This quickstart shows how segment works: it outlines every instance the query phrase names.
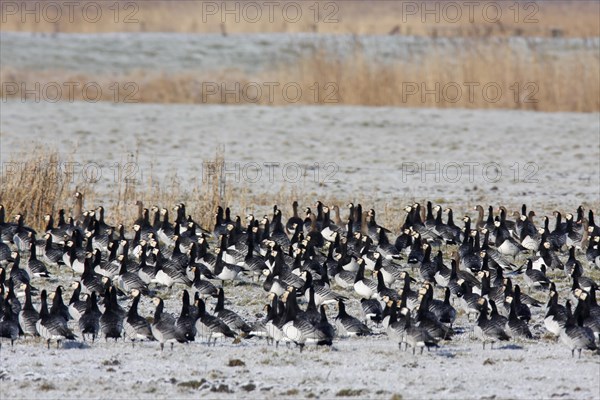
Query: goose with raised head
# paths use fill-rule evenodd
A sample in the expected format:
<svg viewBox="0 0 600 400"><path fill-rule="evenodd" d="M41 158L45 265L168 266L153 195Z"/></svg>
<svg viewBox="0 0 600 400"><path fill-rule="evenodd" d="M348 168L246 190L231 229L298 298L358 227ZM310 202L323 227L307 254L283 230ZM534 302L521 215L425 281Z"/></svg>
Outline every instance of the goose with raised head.
<svg viewBox="0 0 600 400"><path fill-rule="evenodd" d="M546 310L547 310L544 319L544 325L546 329L557 337L558 337L565 326L568 314L566 306L563 306L558 303L558 294L555 289L557 288L552 283ZM567 299L567 306L570 307L570 301Z"/></svg>
<svg viewBox="0 0 600 400"><path fill-rule="evenodd" d="M1 338L9 338L12 346L14 345L14 341L18 338L19 334L19 324L15 315L10 311L5 313L0 319L0 349L1 347ZM10 299L6 301L6 306L11 307Z"/></svg>
<svg viewBox="0 0 600 400"><path fill-rule="evenodd" d="M573 358L576 349L579 354L579 359L581 356L581 352L583 349L596 350L598 348L595 342L595 338L592 329L583 326L583 319L580 311L580 307L578 306L572 315L570 307L567 307L567 319L563 330L561 330L559 338L566 346L570 348Z"/></svg>
<svg viewBox="0 0 600 400"><path fill-rule="evenodd" d="M523 320L517 317L516 306L514 299L509 297L507 301L510 305L510 310L508 320L505 327L505 331L510 337L514 338L533 339L533 336L526 322Z"/></svg>
<svg viewBox="0 0 600 400"><path fill-rule="evenodd" d="M164 350L165 343L170 343L172 350L174 343L178 340L175 325L175 318L171 315L164 312L164 303L162 299L158 297L154 297L152 302L156 305L153 322L151 325L151 331L153 336L160 344L161 351Z"/></svg>
<svg viewBox="0 0 600 400"><path fill-rule="evenodd" d="M138 314L138 306L141 296L141 292L134 288L131 293L133 300L123 324L124 332L125 337L134 342L137 340L143 341L150 340L154 340L150 324L146 319Z"/></svg>
<svg viewBox="0 0 600 400"><path fill-rule="evenodd" d="M33 243L29 245L30 256L27 262L26 267L30 275L35 277L42 278L49 278L50 276L49 272L46 266L42 261L37 259L37 252Z"/></svg>
<svg viewBox="0 0 600 400"><path fill-rule="evenodd" d="M524 280L527 285L531 288L541 290L545 290L549 289L551 281L546 275L545 270L546 269L544 265L542 265L541 270L535 269L533 267L533 262L531 258L527 262L527 268L524 275Z"/></svg>
<svg viewBox="0 0 600 400"><path fill-rule="evenodd" d="M305 279L305 283L302 289L301 289L304 294L307 301L309 297L309 288L313 288L314 290L315 303L317 307L323 304L331 304L336 303L340 300L347 300L347 297L333 291L327 287L320 285L313 285L313 279L312 275L310 271L304 271L301 276Z"/></svg>
<svg viewBox="0 0 600 400"><path fill-rule="evenodd" d="M225 298L223 289L219 287L218 291L217 302L214 312L214 316L218 318L226 324L231 330L248 335L252 328L235 312L226 308L225 307Z"/></svg>
<svg viewBox="0 0 600 400"><path fill-rule="evenodd" d="M510 338L505 330L505 323L504 325L500 319L488 319L488 303L486 299L480 298L478 302L479 308L479 316L477 320L477 323L474 328L474 333L482 342L484 350L486 343L491 343L492 350L496 341L508 341Z"/></svg>
<svg viewBox="0 0 600 400"><path fill-rule="evenodd" d="M271 305L267 305L267 311L268 309L266 320L265 327L267 331L267 338L272 342L270 343L275 343L276 349L278 346L280 341L284 339L284 335L281 329L283 325L283 318L284 306L277 295L271 293Z"/></svg>
<svg viewBox="0 0 600 400"><path fill-rule="evenodd" d="M18 315L18 319L20 327L22 331L25 336L37 336L39 335L36 328L37 321L40 319L40 315L38 311L34 308L32 301L31 292L31 287L29 284L25 284L25 302Z"/></svg>
<svg viewBox="0 0 600 400"><path fill-rule="evenodd" d="M87 305L87 296L84 300L80 299L81 293L81 282L75 281L71 284L71 288L74 288L70 299L68 305L69 314L73 320L78 321L80 317L86 309Z"/></svg>
<svg viewBox="0 0 600 400"><path fill-rule="evenodd" d="M295 291L288 291L286 294L284 321L281 329L284 334L285 339L296 344L300 349L301 352L306 344L318 344L323 341L330 341L330 340L325 333L318 329L305 318L299 315L299 308L297 302Z"/></svg>
<svg viewBox="0 0 600 400"><path fill-rule="evenodd" d="M184 290L182 294L182 306L181 311L179 317L175 321L175 326L177 341L181 343L185 343L190 341L194 341L196 334L196 329L195 325L196 319L190 313L190 298L188 290Z"/></svg>
<svg viewBox="0 0 600 400"><path fill-rule="evenodd" d="M293 213L292 217L290 217L286 223L286 229L288 233L289 234L293 234L296 229L296 226L302 226L304 221L299 217L298 210L298 206L299 206L297 201L293 201L292 205Z"/></svg>
<svg viewBox="0 0 600 400"><path fill-rule="evenodd" d="M41 301L40 312L39 314L40 318L36 323L36 328L39 335L46 340L48 349L50 348L50 341L55 340L57 344L57 348L59 348L62 341L66 339L69 340L75 340L76 338L72 331L67 326L67 320L62 317L61 315L49 312L47 304L47 294L46 290L42 290L40 297Z"/></svg>
<svg viewBox="0 0 600 400"><path fill-rule="evenodd" d="M105 295L105 308L99 321L100 323L100 331L106 340L112 337L116 341L120 338L123 328L123 318L116 302L116 288L112 286L107 289L107 293Z"/></svg>
<svg viewBox="0 0 600 400"><path fill-rule="evenodd" d="M359 268L356 274L353 287L356 293L363 298L371 299L377 295L377 284L373 281L364 277L365 262L362 258L357 261L359 266Z"/></svg>
<svg viewBox="0 0 600 400"><path fill-rule="evenodd" d="M226 337L235 338L236 336L235 332L229 328L229 326L219 318L209 314L206 310L204 301L201 299L196 299L196 306L198 309L198 318L196 321L196 328L198 336L206 340L209 346L212 340L215 346L217 339Z"/></svg>
<svg viewBox="0 0 600 400"><path fill-rule="evenodd" d="M102 315L98 307L97 300L96 292L92 292L92 294L87 298L86 303L86 307L78 320L78 324L82 339L86 340L85 339L86 335L92 335L92 342L94 342L100 330L100 319Z"/></svg>
<svg viewBox="0 0 600 400"><path fill-rule="evenodd" d="M335 319L335 322L337 330L337 335L340 337L349 337L370 335L371 331L365 324L361 322L356 318L352 316L347 313L344 301L340 299L338 302L338 314Z"/></svg>

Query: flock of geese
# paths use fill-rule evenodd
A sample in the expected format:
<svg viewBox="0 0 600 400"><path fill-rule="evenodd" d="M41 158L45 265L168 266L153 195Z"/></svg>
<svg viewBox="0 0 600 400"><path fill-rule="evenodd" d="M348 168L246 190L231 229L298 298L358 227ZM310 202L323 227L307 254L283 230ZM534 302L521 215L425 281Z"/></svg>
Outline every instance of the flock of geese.
<svg viewBox="0 0 600 400"><path fill-rule="evenodd" d="M13 344L20 336L41 337L49 347L54 340L58 348L63 340L123 339L133 341L157 341L161 347L198 340L214 345L219 338L233 338L234 342L259 337L272 344L328 346L338 339L384 333L398 346L422 351L449 342L457 332L468 331L484 345L510 340L529 341L540 340L532 331L533 320L542 317L545 329L575 353L586 349L597 350L600 342L600 309L596 296L598 286L588 272L600 268L600 227L595 224L593 211L579 207L573 215L556 212L536 225L536 212L523 209L510 215L505 207L476 207L477 218L463 217L456 225L452 210L438 206L413 204L405 208L406 214L398 236L376 222L376 212L351 203L345 220L338 206L328 207L320 202L300 213L297 201L292 204L293 215L285 221L281 209L274 205L272 216L232 217L230 210L218 207L211 230L203 229L186 211L184 203L171 209L146 208L138 201L138 218L127 233L123 225L111 226L106 222L103 207L85 211L82 193L76 193L72 216L60 209L57 220L48 214L43 235L26 225L23 214L8 222L5 208L0 204L0 338ZM265 315L251 322L238 315L245 305L237 304L237 311L227 307L225 292L242 292L247 285L261 286L265 293ZM72 295L65 301L65 287L59 286L49 292L35 287L46 287L48 279L68 273L73 274ZM160 294L181 297L181 309L169 314ZM139 301L149 297L156 307L153 316L140 315ZM459 313L466 315L468 322L462 327L453 325ZM353 316L346 310L353 306L362 313Z"/></svg>

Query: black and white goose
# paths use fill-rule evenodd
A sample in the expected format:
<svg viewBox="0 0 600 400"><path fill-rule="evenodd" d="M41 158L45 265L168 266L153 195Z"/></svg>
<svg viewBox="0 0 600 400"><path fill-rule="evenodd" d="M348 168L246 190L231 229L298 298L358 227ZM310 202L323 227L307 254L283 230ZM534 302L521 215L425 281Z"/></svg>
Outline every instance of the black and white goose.
<svg viewBox="0 0 600 400"><path fill-rule="evenodd" d="M517 317L516 309L516 305L513 299L509 297L510 309L508 320L505 327L505 330L508 335L513 338L532 339L534 338L526 322L522 320Z"/></svg>
<svg viewBox="0 0 600 400"><path fill-rule="evenodd" d="M100 324L100 331L106 340L109 338L114 338L115 340L120 339L123 328L123 317L118 308L118 304L116 304L116 289L114 286L108 288L105 297L105 308L103 313L99 320Z"/></svg>
<svg viewBox="0 0 600 400"><path fill-rule="evenodd" d="M199 266L193 266L192 271L194 275L194 278L192 282L192 287L202 296L206 296L217 297L218 291L216 287L209 281L201 278L201 272Z"/></svg>
<svg viewBox="0 0 600 400"><path fill-rule="evenodd" d="M236 331L240 333L248 334L252 329L238 314L231 310L225 308L224 302L225 304L224 291L220 287L217 298L217 303L214 312L214 316L218 318L226 324L232 331Z"/></svg>
<svg viewBox="0 0 600 400"><path fill-rule="evenodd" d="M181 312L178 318L176 319L175 324L177 339L179 342L183 343L195 340L196 333L196 329L195 325L196 319L190 313L190 298L188 290L184 290L182 296L182 305Z"/></svg>
<svg viewBox="0 0 600 400"><path fill-rule="evenodd" d="M138 340L143 341L154 340L150 324L146 319L138 314L138 306L141 296L141 292L135 289L131 293L133 300L123 324L125 337L134 342Z"/></svg>
<svg viewBox="0 0 600 400"><path fill-rule="evenodd" d="M158 297L154 297L152 302L156 305L153 322L151 325L151 331L153 336L160 344L161 351L164 350L165 343L170 343L172 350L174 342L178 341L175 325L175 318L171 315L164 312L164 303L162 299Z"/></svg>
<svg viewBox="0 0 600 400"><path fill-rule="evenodd" d="M363 319L364 317L365 324L370 320L378 325L382 320L382 314L383 312L381 304L377 299L364 299L364 298L360 300L361 304L361 308Z"/></svg>
<svg viewBox="0 0 600 400"><path fill-rule="evenodd" d="M456 309L452 306L450 302L450 298L451 292L449 288L445 288L444 293L444 300L433 299L433 287L430 285L425 285L429 293L429 302L428 311L432 312L441 323L449 324L450 327L452 327L457 315Z"/></svg>
<svg viewBox="0 0 600 400"><path fill-rule="evenodd" d="M267 305L268 312L266 319L265 327L267 331L267 338L272 342L270 343L275 343L276 349L278 346L280 341L284 339L284 335L281 329L283 325L284 321L284 306L277 295L271 294L271 305Z"/></svg>
<svg viewBox="0 0 600 400"><path fill-rule="evenodd" d="M16 316L10 311L4 313L4 314L0 319L0 349L1 347L1 339L6 338L10 339L11 345L12 347L15 341L19 335L19 324ZM11 307L10 302L13 300L9 299L6 302L6 306Z"/></svg>
<svg viewBox="0 0 600 400"><path fill-rule="evenodd" d="M545 265L541 265L541 270L533 268L533 262L531 258L527 261L527 268L524 275L524 280L527 285L531 288L539 290L545 290L549 289L551 281L545 274Z"/></svg>
<svg viewBox="0 0 600 400"><path fill-rule="evenodd" d="M340 299L338 302L338 314L335 319L335 323L337 330L337 335L344 338L347 337L362 336L371 335L371 330L367 326L356 318L352 316L347 313L344 301Z"/></svg>
<svg viewBox="0 0 600 400"><path fill-rule="evenodd" d="M125 253L117 257L118 262L120 263L120 267L118 275L115 280L116 285L119 289L125 293L129 293L135 289L146 295L149 293L146 284L140 277L137 273L129 272L127 268L128 264L128 257Z"/></svg>
<svg viewBox="0 0 600 400"><path fill-rule="evenodd" d="M595 342L595 338L592 329L583 326L583 321L579 305L576 309L574 314L571 314L570 307L567 307L567 320L564 328L561 332L559 337L562 343L564 343L567 347L571 349L572 357L574 357L575 350L577 350L579 354L579 359L581 356L581 352L583 349L596 350L598 348Z"/></svg>
<svg viewBox="0 0 600 400"><path fill-rule="evenodd" d="M85 310L87 306L87 298L83 300L80 299L81 295L81 282L76 281L71 284L73 291L70 299L68 304L69 314L74 321L78 321L81 315Z"/></svg>
<svg viewBox="0 0 600 400"><path fill-rule="evenodd" d="M156 256L157 260L155 267L156 274L155 275L151 282L153 282L170 288L175 284L182 284L189 287L192 282L187 276L185 269L183 269L176 263L164 257L158 248L154 248L151 253Z"/></svg>
<svg viewBox="0 0 600 400"><path fill-rule="evenodd" d="M66 339L69 340L75 340L76 338L72 331L67 326L67 320L65 319L59 314L49 313L47 305L47 294L46 290L42 290L40 297L41 299L40 314L40 319L37 321L36 326L37 331L40 336L47 341L47 347L50 348L50 342L54 339L57 343L57 348L59 348L62 341Z"/></svg>
<svg viewBox="0 0 600 400"><path fill-rule="evenodd" d="M286 224L286 229L289 234L291 234L295 231L297 226L302 226L303 224L303 220L299 217L298 210L298 206L299 206L297 201L292 202L293 214L288 220Z"/></svg>
<svg viewBox="0 0 600 400"><path fill-rule="evenodd" d="M330 342L331 340L325 333L318 329L306 319L298 315L299 308L297 304L296 294L295 291L289 292L288 290L285 305L284 323L281 329L284 334L285 339L298 345L301 352L306 344L320 344L324 342Z"/></svg>
<svg viewBox="0 0 600 400"><path fill-rule="evenodd" d="M30 256L28 261L26 267L30 275L35 277L42 278L46 278L51 277L46 266L42 261L38 260L37 256L37 252L34 244L30 244L29 247L30 252Z"/></svg>
<svg viewBox="0 0 600 400"><path fill-rule="evenodd" d="M27 336L38 336L36 325L37 321L40 319L40 315L38 311L34 308L32 301L31 294L31 288L29 284L25 284L25 302L19 313L18 318L19 324L24 335Z"/></svg>
<svg viewBox="0 0 600 400"><path fill-rule="evenodd" d="M34 242L34 235L36 235L36 231L29 227L24 225L24 218L22 214L17 214L15 217L16 223L16 227L14 231L14 234L11 240L20 252L27 251Z"/></svg>
<svg viewBox="0 0 600 400"><path fill-rule="evenodd" d="M404 342L408 348L409 345L413 350L413 354L415 354L417 348L421 348L421 355L423 352L424 348L430 349L432 347L438 347L437 340L430 334L428 330L423 327L414 324L408 311L404 316L404 328L405 332L404 337Z"/></svg>
<svg viewBox="0 0 600 400"><path fill-rule="evenodd" d="M84 270L85 257L86 257L85 251L81 248L77 247L73 240L68 240L65 245L62 261L68 267L72 269L74 273L82 274Z"/></svg>
<svg viewBox="0 0 600 400"><path fill-rule="evenodd" d="M52 240L52 236L49 234L45 234L44 239L46 240L43 251L42 256L42 261L51 266L55 266L64 265L63 258L63 246L55 244ZM1 263L1 256L0 261Z"/></svg>
<svg viewBox="0 0 600 400"><path fill-rule="evenodd" d="M368 299L375 297L377 294L377 284L373 281L364 277L365 262L362 258L357 261L359 266L359 268L356 274L353 287L355 291L360 297Z"/></svg>
<svg viewBox="0 0 600 400"><path fill-rule="evenodd" d="M570 308L570 303L567 299L567 306L563 306L558 303L558 293L554 290L550 290L549 298L546 309L547 310L544 319L544 327L550 332L558 338L564 329L566 324L568 315L567 308Z"/></svg>
<svg viewBox="0 0 600 400"><path fill-rule="evenodd" d="M575 275L579 277L583 275L584 271L583 267L580 261L576 259L575 254L575 246L571 246L569 249L569 259L565 262L564 267L565 274L568 276L573 276Z"/></svg>
<svg viewBox="0 0 600 400"><path fill-rule="evenodd" d="M63 290L62 286L58 285L54 292L49 295L52 299L52 305L50 309L50 313L53 314L59 315L67 321L69 321L71 318L68 307L64 303L62 296Z"/></svg>
<svg viewBox="0 0 600 400"><path fill-rule="evenodd" d="M102 314L98 308L96 292L92 292L92 293L87 299L86 304L86 308L79 318L78 323L81 335L84 340L86 335L92 335L92 342L94 342L100 330L100 318Z"/></svg>
<svg viewBox="0 0 600 400"><path fill-rule="evenodd" d="M208 346L213 340L213 345L216 345L217 339L226 337L235 338L236 336L235 332L230 329L221 319L211 315L206 311L205 302L201 299L196 300L196 306L198 309L198 315L199 317L196 321L196 328L198 336L207 341Z"/></svg>
<svg viewBox="0 0 600 400"><path fill-rule="evenodd" d="M499 319L488 319L488 303L486 299L482 298L478 302L480 311L477 323L474 328L475 335L482 341L484 350L486 343L491 343L491 347L493 348L495 341L508 341L510 338L505 330L505 325Z"/></svg>
<svg viewBox="0 0 600 400"><path fill-rule="evenodd" d="M322 304L332 304L336 303L340 300L347 300L347 298L338 293L333 291L327 287L322 285L313 285L313 279L312 275L310 271L304 271L301 276L305 279L305 283L302 289L301 289L304 294L307 302L309 298L309 289L312 288L314 289L314 298L316 306L318 307Z"/></svg>
<svg viewBox="0 0 600 400"><path fill-rule="evenodd" d="M517 241L511 236L507 229L503 226L501 221L496 221L494 224L496 228L495 235L495 242L497 250L502 254L506 256L510 256L515 257L520 253L527 250Z"/></svg>
<svg viewBox="0 0 600 400"><path fill-rule="evenodd" d="M238 265L234 264L226 263L223 258L224 249L216 248L217 257L214 268L213 275L222 281L231 281L239 279L239 274L246 269Z"/></svg>
<svg viewBox="0 0 600 400"><path fill-rule="evenodd" d="M84 264L84 270L80 278L81 290L85 292L90 294L95 291L100 294L103 294L105 290L105 286L100 275L94 272L94 268L100 260L101 254L97 249L95 254L88 254L85 259Z"/></svg>

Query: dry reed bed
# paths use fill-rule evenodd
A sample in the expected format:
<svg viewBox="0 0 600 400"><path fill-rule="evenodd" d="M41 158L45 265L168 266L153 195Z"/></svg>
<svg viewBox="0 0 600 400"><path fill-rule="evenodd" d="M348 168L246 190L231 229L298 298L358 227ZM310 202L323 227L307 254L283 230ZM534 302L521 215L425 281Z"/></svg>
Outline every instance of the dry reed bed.
<svg viewBox="0 0 600 400"><path fill-rule="evenodd" d="M447 47L431 51L418 60L378 64L367 58L362 48L357 45L342 60L318 49L294 65L280 64L255 76L239 71L204 71L169 74L159 71L138 71L119 76L88 76L83 73L70 73L62 71L32 71L3 68L0 72L0 82L18 82L29 88L55 82L78 82L81 86L94 81L103 89L101 100L114 102L289 105L302 104L333 104L382 106L536 110L545 111L600 112L600 57L596 49L581 50L560 56L542 56L533 49L516 49L504 39L475 39L470 47L465 45L450 56ZM24 99L26 95L19 90L10 93L6 90L0 94L4 98ZM265 82L276 82L280 85L270 93ZM81 98L83 91L74 91L74 100L87 100ZM111 89L116 81L122 89L117 93ZM293 87L284 91L285 84L300 87L301 94ZM51 87L45 96L54 97ZM60 100L70 100L65 94Z"/></svg>
<svg viewBox="0 0 600 400"><path fill-rule="evenodd" d="M216 170L207 180L201 179L184 188L174 179L166 178L162 183L152 179L152 174L143 182L120 181L116 188L108 188L100 183L87 182L65 172L69 168L59 167L72 160L73 156L65 156L55 151L36 146L29 156L4 162L0 177L0 203L6 208L6 218L10 219L18 213L24 214L26 224L42 232L45 228L44 216L49 213L55 214L61 209L66 209L69 216L74 205L74 192L79 191L84 194L84 209L92 209L102 205L106 210L107 221L114 225L122 223L129 228L138 217L138 208L135 203L139 200L148 208L155 206L171 209L175 204L186 203L186 212L204 227L211 230L214 221L214 214L218 206L231 207L233 215L244 216L252 212L257 218L272 214L272 205L279 205L286 217L291 216L291 204L296 199L302 207L312 207L318 199L329 206L338 205L343 220L347 215L346 205L350 202L361 202L366 209L373 208L377 211L377 222L398 232L405 218L404 207L417 201L423 204L429 199L432 203L455 208L457 218L464 212L474 216L470 209L476 204L465 204L460 197L423 199L412 196L401 195L391 198L382 198L376 193L353 192L351 198L344 198L321 191L309 191L295 185L283 186L278 193L252 193L246 184L227 182L218 171L223 171L225 164L225 156L222 148L217 149L214 159L210 161ZM539 211L551 215L554 210L564 206L549 204L541 202ZM582 201L584 208L597 210L599 205L597 201ZM520 210L521 199L515 199L514 204L504 204L510 210ZM495 204L493 200L480 196L476 201L484 205ZM19 168L6 169L7 164L19 163ZM572 209L564 212L574 212L575 204Z"/></svg>
<svg viewBox="0 0 600 400"><path fill-rule="evenodd" d="M174 179L167 179L161 183L152 179L152 174L144 182L130 182L122 179L114 190L103 187L101 183L93 183L69 173L68 163L72 162L72 158L63 156L56 151L44 149L38 146L26 157L12 158L4 163L0 179L0 203L6 208L6 218L10 219L18 213L23 214L28 225L43 232L45 225L44 216L49 213L56 215L59 209L71 210L74 204L74 193L78 191L84 194L84 208L91 209L101 205L106 209L108 221L115 224L122 223L129 227L137 217L138 208L135 204L139 199L148 208L155 205L168 208L182 202L186 204L186 211L191 215L204 227L210 228L214 222L213 216L218 206L233 207L236 213L267 211L275 204L280 204L287 208L295 200L299 200L304 204L312 204L317 197L316 193L298 192L294 187L284 188L279 193L268 195L251 193L243 184L234 185L230 182L226 183L219 171L224 170L225 160L222 149L217 149L214 160L209 161L216 170L207 180L201 179L184 188ZM329 203L339 203L338 199L325 195L318 198Z"/></svg>
<svg viewBox="0 0 600 400"><path fill-rule="evenodd" d="M257 1L258 8L246 5L254 2L234 1L203 2L199 1L144 1L97 2L80 1L73 8L73 20L68 19L68 5L61 6L62 16L56 19L54 9L43 10L43 2L15 2L17 10L3 8L1 31L37 32L94 33L113 32L235 33L304 32L370 34L403 34L425 36L467 36L478 37L501 36L545 36L594 37L600 35L600 24L598 17L600 6L597 1L520 1L479 2L471 6L458 1L459 12L442 1L368 1L322 1L318 2L278 1L271 10L265 2ZM96 18L96 8L87 10L87 19L82 15L86 3L100 4L102 8L100 16ZM26 3L29 10L39 6L38 21L31 16L22 15ZM234 10L231 14L222 15L225 10ZM429 14L424 14L428 10L434 10Z"/></svg>

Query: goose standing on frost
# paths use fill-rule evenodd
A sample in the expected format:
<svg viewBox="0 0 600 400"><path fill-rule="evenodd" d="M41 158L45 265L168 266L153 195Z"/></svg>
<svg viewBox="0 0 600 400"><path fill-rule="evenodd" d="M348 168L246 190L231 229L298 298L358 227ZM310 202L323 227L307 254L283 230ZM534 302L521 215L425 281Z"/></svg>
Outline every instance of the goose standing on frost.
<svg viewBox="0 0 600 400"><path fill-rule="evenodd" d="M156 307L155 310L153 323L151 325L151 331L153 336L160 344L161 351L163 351L165 343L170 343L172 351L173 343L177 341L177 334L175 326L175 320L171 315L164 313L164 303L161 298L155 297L153 301Z"/></svg>
<svg viewBox="0 0 600 400"><path fill-rule="evenodd" d="M141 291L134 289L131 293L133 300L123 325L124 327L124 333L126 337L132 341L132 345L137 340L143 341L150 340L154 340L150 325L146 319L138 314L138 306L141 295Z"/></svg>
<svg viewBox="0 0 600 400"><path fill-rule="evenodd" d="M571 312L570 307L567 307L567 320L564 328L560 333L560 338L561 342L571 349L572 357L574 357L575 350L577 350L581 359L581 349L597 350L597 346L595 342L593 331L589 328L583 326L583 323L579 305L578 306L572 315Z"/></svg>
<svg viewBox="0 0 600 400"><path fill-rule="evenodd" d="M75 340L75 336L71 330L67 326L67 321L61 315L50 313L47 306L47 294L46 290L42 290L41 295L40 318L36 324L36 328L39 335L47 341L47 346L49 350L51 340L56 340L57 344L57 348L59 348L61 341L66 339L71 340Z"/></svg>
<svg viewBox="0 0 600 400"><path fill-rule="evenodd" d="M100 330L100 319L102 315L98 307L97 303L97 299L96 292L92 292L92 294L87 298L85 311L81 315L78 321L81 336L85 341L85 335L92 335L92 342L94 342Z"/></svg>
<svg viewBox="0 0 600 400"><path fill-rule="evenodd" d="M20 326L22 331L25 336L39 336L36 328L36 322L40 319L40 315L37 310L33 307L31 295L31 287L28 283L25 286L25 302L19 314L18 318Z"/></svg>
<svg viewBox="0 0 600 400"><path fill-rule="evenodd" d="M1 347L1 338L8 338L11 342L11 346L13 346L14 342L19 336L19 324L16 317L10 309L0 318L0 349ZM8 300L7 304L10 308L10 300Z"/></svg>
<svg viewBox="0 0 600 400"><path fill-rule="evenodd" d="M208 346L214 338L213 345L216 345L217 339L226 337L235 338L236 334L220 319L209 314L206 310L204 301L200 299L197 300L198 313L199 318L196 321L196 329L199 336L207 341Z"/></svg>
<svg viewBox="0 0 600 400"><path fill-rule="evenodd" d="M114 286L107 289L107 292L105 296L105 308L104 312L100 318L100 329L106 340L109 338L114 338L116 340L121 337L121 333L123 329L123 319L117 307L116 300L116 289Z"/></svg>
<svg viewBox="0 0 600 400"><path fill-rule="evenodd" d="M41 277L46 278L51 277L44 263L37 258L37 252L33 243L29 244L30 256L26 266L29 271L30 275L40 278Z"/></svg>
<svg viewBox="0 0 600 400"><path fill-rule="evenodd" d="M219 289L217 299L217 304L214 311L214 316L218 318L222 321L233 331L243 332L244 334L248 334L252 329L238 314L233 311L229 310L224 307L224 293L223 289Z"/></svg>
<svg viewBox="0 0 600 400"><path fill-rule="evenodd" d="M335 319L335 323L337 330L337 335L340 337L346 337L363 336L371 334L371 330L363 323L356 318L349 315L346 311L344 301L340 299L338 302L338 314Z"/></svg>
<svg viewBox="0 0 600 400"><path fill-rule="evenodd" d="M272 294L271 305L267 307L268 311L267 316L267 320L265 324L268 339L275 343L276 349L278 346L280 341L284 339L282 328L284 322L283 317L283 303L279 299L277 295Z"/></svg>
<svg viewBox="0 0 600 400"><path fill-rule="evenodd" d="M480 313L476 324L474 328L474 332L477 337L482 340L484 350L486 342L491 344L492 349L496 341L508 341L510 338L506 332L504 324L498 320L488 319L488 302L483 298L481 298L478 303L480 307Z"/></svg>
<svg viewBox="0 0 600 400"><path fill-rule="evenodd" d="M190 301L189 292L184 289L182 297L182 307L180 315L175 322L175 327L179 343L180 342L185 342L194 341L196 333L195 318L190 315Z"/></svg>

